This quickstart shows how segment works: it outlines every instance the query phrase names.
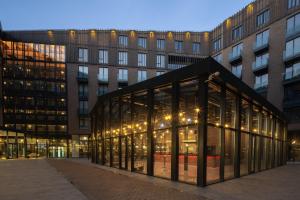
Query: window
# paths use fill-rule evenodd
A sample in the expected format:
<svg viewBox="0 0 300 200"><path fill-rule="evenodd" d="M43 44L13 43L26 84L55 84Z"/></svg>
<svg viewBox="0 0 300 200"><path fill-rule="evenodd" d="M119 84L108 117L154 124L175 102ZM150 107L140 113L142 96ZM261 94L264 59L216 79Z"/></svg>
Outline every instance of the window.
<svg viewBox="0 0 300 200"><path fill-rule="evenodd" d="M288 0L288 9L290 9L296 7L300 5L300 0Z"/></svg>
<svg viewBox="0 0 300 200"><path fill-rule="evenodd" d="M88 127L88 118L80 118L79 121L79 128L82 129L87 129Z"/></svg>
<svg viewBox="0 0 300 200"><path fill-rule="evenodd" d="M295 55L299 53L300 53L300 37L297 38L292 40L286 43L286 51L285 56L288 57Z"/></svg>
<svg viewBox="0 0 300 200"><path fill-rule="evenodd" d="M88 101L79 101L79 112L82 114L87 114L88 112Z"/></svg>
<svg viewBox="0 0 300 200"><path fill-rule="evenodd" d="M138 53L138 66L145 67L146 67L147 59L147 54L143 53Z"/></svg>
<svg viewBox="0 0 300 200"><path fill-rule="evenodd" d="M118 40L119 38L119 46L123 47L127 47L128 45L128 37L126 36L120 35L122 36L119 36Z"/></svg>
<svg viewBox="0 0 300 200"><path fill-rule="evenodd" d="M78 77L83 78L88 78L88 67L86 66L79 66L78 69Z"/></svg>
<svg viewBox="0 0 300 200"><path fill-rule="evenodd" d="M243 43L241 43L233 47L232 48L232 57L236 57L241 55L243 50Z"/></svg>
<svg viewBox="0 0 300 200"><path fill-rule="evenodd" d="M175 52L181 53L183 50L183 41L175 41Z"/></svg>
<svg viewBox="0 0 300 200"><path fill-rule="evenodd" d="M165 56L163 55L156 55L156 67L159 68L165 68Z"/></svg>
<svg viewBox="0 0 300 200"><path fill-rule="evenodd" d="M240 78L242 78L242 65L235 65L237 66L232 66L231 72L237 77Z"/></svg>
<svg viewBox="0 0 300 200"><path fill-rule="evenodd" d="M164 50L165 48L165 40L163 39L157 39L157 49Z"/></svg>
<svg viewBox="0 0 300 200"><path fill-rule="evenodd" d="M255 78L255 82L254 89L257 89L265 87L268 85L268 74L263 74L265 75L256 76Z"/></svg>
<svg viewBox="0 0 300 200"><path fill-rule="evenodd" d="M99 68L98 79L100 81L108 81L108 68L104 67L106 68Z"/></svg>
<svg viewBox="0 0 300 200"><path fill-rule="evenodd" d="M270 12L271 11L267 10L257 16L256 23L257 27L259 27L269 22L270 16Z"/></svg>
<svg viewBox="0 0 300 200"><path fill-rule="evenodd" d="M88 62L88 49L83 48L79 48L79 54L78 61L81 62Z"/></svg>
<svg viewBox="0 0 300 200"><path fill-rule="evenodd" d="M300 14L296 14L298 15L294 15L294 16L289 18L288 20L287 18L287 34L291 34L297 31L299 31L300 27Z"/></svg>
<svg viewBox="0 0 300 200"><path fill-rule="evenodd" d="M300 63L296 63L291 66L286 68L285 71L285 80L287 80L291 79L295 77L298 77L300 74Z"/></svg>
<svg viewBox="0 0 300 200"><path fill-rule="evenodd" d="M192 45L192 50L194 54L199 54L200 52L200 43L194 42Z"/></svg>
<svg viewBox="0 0 300 200"><path fill-rule="evenodd" d="M255 67L258 68L267 64L269 59L269 53L266 53L258 56L256 56Z"/></svg>
<svg viewBox="0 0 300 200"><path fill-rule="evenodd" d="M147 79L147 71L143 70L138 70L138 75L137 80L138 82L143 81Z"/></svg>
<svg viewBox="0 0 300 200"><path fill-rule="evenodd" d="M108 85L100 85L98 88L98 94L99 96L107 93L108 91Z"/></svg>
<svg viewBox="0 0 300 200"><path fill-rule="evenodd" d="M88 85L86 84L80 84L79 87L79 97L87 97L88 95Z"/></svg>
<svg viewBox="0 0 300 200"><path fill-rule="evenodd" d="M218 39L213 42L213 47L214 51L219 51L221 48L221 38Z"/></svg>
<svg viewBox="0 0 300 200"><path fill-rule="evenodd" d="M222 62L222 58L223 60L222 55L223 54L220 54L216 55L213 57L215 60L221 64Z"/></svg>
<svg viewBox="0 0 300 200"><path fill-rule="evenodd" d="M159 76L165 73L164 71L156 71L156 76Z"/></svg>
<svg viewBox="0 0 300 200"><path fill-rule="evenodd" d="M256 35L256 47L259 47L263 45L268 44L269 40L269 30L267 30L265 31L260 33Z"/></svg>
<svg viewBox="0 0 300 200"><path fill-rule="evenodd" d="M233 29L232 32L232 40L236 40L241 38L243 34L243 26L239 26L239 27Z"/></svg>
<svg viewBox="0 0 300 200"><path fill-rule="evenodd" d="M147 38L145 38L139 37L138 40L138 47L143 48L147 48Z"/></svg>
<svg viewBox="0 0 300 200"><path fill-rule="evenodd" d="M118 52L118 61L119 65L127 65L128 63L128 52Z"/></svg>
<svg viewBox="0 0 300 200"><path fill-rule="evenodd" d="M118 72L118 80L121 81L128 81L128 70L126 69L119 69Z"/></svg>
<svg viewBox="0 0 300 200"><path fill-rule="evenodd" d="M102 64L108 64L108 50L99 50L99 63Z"/></svg>

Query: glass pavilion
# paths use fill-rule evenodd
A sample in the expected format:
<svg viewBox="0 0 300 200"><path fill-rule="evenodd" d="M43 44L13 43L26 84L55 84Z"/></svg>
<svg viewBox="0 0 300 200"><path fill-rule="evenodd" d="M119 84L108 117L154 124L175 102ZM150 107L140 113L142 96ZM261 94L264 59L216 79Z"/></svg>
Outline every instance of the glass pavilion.
<svg viewBox="0 0 300 200"><path fill-rule="evenodd" d="M91 112L93 137L92 152L92 161L99 164L172 180L195 184L202 186L242 176L283 165L286 161L286 120L281 112L230 72L211 58L206 58L199 62L170 72L159 76L104 95L99 97L97 103Z"/></svg>

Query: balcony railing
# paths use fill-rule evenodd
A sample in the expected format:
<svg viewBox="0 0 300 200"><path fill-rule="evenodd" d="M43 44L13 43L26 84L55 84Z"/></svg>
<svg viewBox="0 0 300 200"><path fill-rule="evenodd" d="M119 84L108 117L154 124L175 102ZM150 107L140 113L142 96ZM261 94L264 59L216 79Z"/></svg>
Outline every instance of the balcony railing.
<svg viewBox="0 0 300 200"><path fill-rule="evenodd" d="M266 41L258 42L256 41L253 45L253 49L254 53L259 53L263 51L268 49L269 47L269 40L264 40Z"/></svg>
<svg viewBox="0 0 300 200"><path fill-rule="evenodd" d="M300 26L299 25L293 28L287 29L286 35L286 39L290 39L292 37L300 34Z"/></svg>
<svg viewBox="0 0 300 200"><path fill-rule="evenodd" d="M292 51L288 50L287 52L286 49L283 53L283 58L284 62L288 62L293 60L295 59L299 59L300 57L300 51L294 51L296 50Z"/></svg>
<svg viewBox="0 0 300 200"><path fill-rule="evenodd" d="M98 74L97 76L99 84L100 83L108 83L108 77L103 77Z"/></svg>
<svg viewBox="0 0 300 200"><path fill-rule="evenodd" d="M242 58L242 51L240 51L236 53L231 52L229 55L229 60L231 63L237 61L241 60Z"/></svg>
<svg viewBox="0 0 300 200"><path fill-rule="evenodd" d="M89 113L88 109L78 109L78 114L81 115L88 115Z"/></svg>
<svg viewBox="0 0 300 200"><path fill-rule="evenodd" d="M269 68L268 67L269 61L269 59L265 59L260 62L254 61L252 65L252 70L255 72L265 69Z"/></svg>
<svg viewBox="0 0 300 200"><path fill-rule="evenodd" d="M77 80L80 81L84 81L84 82L88 81L88 74L83 73L79 72L78 71Z"/></svg>
<svg viewBox="0 0 300 200"><path fill-rule="evenodd" d="M257 90L262 90L267 89L268 84L267 86L267 84L259 83L255 83L254 85L254 89Z"/></svg>
<svg viewBox="0 0 300 200"><path fill-rule="evenodd" d="M122 78L118 78L118 82L121 83L127 83L128 81L128 79Z"/></svg>
<svg viewBox="0 0 300 200"><path fill-rule="evenodd" d="M284 73L283 76L283 81L284 79L283 84L286 85L292 83L299 82L300 80L300 73L295 73L292 71L293 72Z"/></svg>

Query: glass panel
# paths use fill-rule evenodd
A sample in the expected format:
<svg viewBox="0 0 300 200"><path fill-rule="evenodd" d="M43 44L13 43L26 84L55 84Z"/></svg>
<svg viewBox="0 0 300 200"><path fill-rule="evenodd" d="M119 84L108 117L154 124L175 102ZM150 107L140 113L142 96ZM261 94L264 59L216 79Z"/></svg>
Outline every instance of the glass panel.
<svg viewBox="0 0 300 200"><path fill-rule="evenodd" d="M192 183L197 183L197 141L198 135L197 126L187 126L185 127L179 128L178 132L179 134L179 180L182 181Z"/></svg>
<svg viewBox="0 0 300 200"><path fill-rule="evenodd" d="M168 128L163 130L158 130L153 132L154 142L154 176L169 178L171 177L171 132Z"/></svg>
<svg viewBox="0 0 300 200"><path fill-rule="evenodd" d="M235 136L235 131L227 130L226 128L225 133L225 156L224 173L224 178L226 179L235 177L234 176L234 149L235 139L234 134Z"/></svg>
<svg viewBox="0 0 300 200"><path fill-rule="evenodd" d="M110 138L106 138L105 141L105 158L104 162L106 166L110 166L110 140L111 140Z"/></svg>
<svg viewBox="0 0 300 200"><path fill-rule="evenodd" d="M236 96L232 93L228 91L226 93L226 110L225 127L235 128L235 123L236 111L236 107L237 103L236 100Z"/></svg>
<svg viewBox="0 0 300 200"><path fill-rule="evenodd" d="M241 138L240 161L240 175L244 175L248 174L248 162L249 156L248 158L249 152L249 134L241 132Z"/></svg>
<svg viewBox="0 0 300 200"><path fill-rule="evenodd" d="M221 111L220 104L221 100L220 95L220 86L215 85L213 84L209 84L208 91L208 109L207 122L215 125L218 126L220 125L220 117Z"/></svg>
<svg viewBox="0 0 300 200"><path fill-rule="evenodd" d="M147 138L145 133L143 134L135 134L134 142L135 147L134 156L134 170L137 172L146 174L147 172Z"/></svg>
<svg viewBox="0 0 300 200"><path fill-rule="evenodd" d="M241 130L245 131L249 131L249 114L250 108L249 104L246 100L242 100L241 111Z"/></svg>
<svg viewBox="0 0 300 200"><path fill-rule="evenodd" d="M119 137L114 137L116 138L112 138L113 144L113 161L112 166L115 167L119 167Z"/></svg>
<svg viewBox="0 0 300 200"><path fill-rule="evenodd" d="M207 183L218 182L220 179L220 154L221 148L220 133L220 129L215 127L209 126L208 125L207 132L207 179Z"/></svg>

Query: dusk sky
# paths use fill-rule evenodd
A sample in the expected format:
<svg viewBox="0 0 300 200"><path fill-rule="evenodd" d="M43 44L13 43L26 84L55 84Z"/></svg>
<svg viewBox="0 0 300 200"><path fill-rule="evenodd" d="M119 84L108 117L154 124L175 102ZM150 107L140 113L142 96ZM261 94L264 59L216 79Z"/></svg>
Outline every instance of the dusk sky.
<svg viewBox="0 0 300 200"><path fill-rule="evenodd" d="M210 30L225 19L241 9L252 1L250 0L1 0L1 4L0 19L4 30L49 29L111 29L109 28L124 29L153 30L172 30L203 31Z"/></svg>

